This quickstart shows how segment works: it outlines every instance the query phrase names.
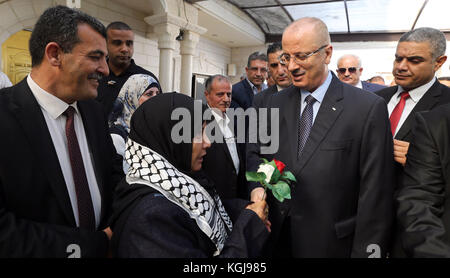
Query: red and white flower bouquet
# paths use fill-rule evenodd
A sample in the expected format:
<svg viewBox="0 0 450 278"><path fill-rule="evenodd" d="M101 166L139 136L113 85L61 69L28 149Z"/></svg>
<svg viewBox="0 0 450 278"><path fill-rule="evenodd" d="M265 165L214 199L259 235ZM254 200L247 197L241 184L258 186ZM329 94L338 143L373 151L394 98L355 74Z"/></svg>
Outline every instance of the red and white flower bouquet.
<svg viewBox="0 0 450 278"><path fill-rule="evenodd" d="M246 171L246 177L247 181L260 182L263 186L266 193L267 189L271 190L274 197L282 203L285 199L291 199L291 194L290 184L292 181L296 182L295 176L289 171L284 171L286 165L282 162L278 160L274 159L270 162L266 159L263 158L263 163L260 164L258 169L256 172L252 172Z"/></svg>

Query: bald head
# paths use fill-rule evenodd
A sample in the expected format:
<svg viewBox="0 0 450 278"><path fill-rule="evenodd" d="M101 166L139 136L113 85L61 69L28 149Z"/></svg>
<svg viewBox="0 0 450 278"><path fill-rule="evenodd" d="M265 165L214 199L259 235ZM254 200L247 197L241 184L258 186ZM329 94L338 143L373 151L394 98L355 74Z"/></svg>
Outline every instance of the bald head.
<svg viewBox="0 0 450 278"><path fill-rule="evenodd" d="M339 65L343 60L347 60L352 61L353 65L357 67L361 67L361 60L358 56L351 54L347 54L342 56L338 59L337 65L338 63L338 67Z"/></svg>
<svg viewBox="0 0 450 278"><path fill-rule="evenodd" d="M283 36L290 34L290 35L295 34L299 36L306 35L306 34L311 35L314 39L317 45L321 46L322 45L328 45L331 41L327 26L325 24L322 20L314 17L305 17L295 21L288 26L284 31Z"/></svg>
<svg viewBox="0 0 450 278"><path fill-rule="evenodd" d="M319 18L308 17L297 20L286 28L282 36L283 56L286 64L291 74L294 86L312 92L318 88L326 79L328 75L328 65L330 62L332 54L332 47L330 43L330 37L327 26Z"/></svg>

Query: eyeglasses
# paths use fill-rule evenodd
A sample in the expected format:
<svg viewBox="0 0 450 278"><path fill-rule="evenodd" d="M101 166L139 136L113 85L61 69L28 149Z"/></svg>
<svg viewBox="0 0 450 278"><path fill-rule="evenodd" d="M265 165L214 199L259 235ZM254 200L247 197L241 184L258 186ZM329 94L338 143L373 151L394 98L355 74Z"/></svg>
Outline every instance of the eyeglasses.
<svg viewBox="0 0 450 278"><path fill-rule="evenodd" d="M324 45L312 52L308 53L297 53L293 55L294 59L293 60L295 63L300 64L307 59L317 53L321 50L328 46L329 45ZM278 59L280 63L280 64L285 65L285 66L289 64L291 57L289 54L285 53L284 53L280 55Z"/></svg>
<svg viewBox="0 0 450 278"><path fill-rule="evenodd" d="M338 68L337 71L341 74L345 74L348 69L349 73L355 73L359 68L354 67L350 67L348 68Z"/></svg>

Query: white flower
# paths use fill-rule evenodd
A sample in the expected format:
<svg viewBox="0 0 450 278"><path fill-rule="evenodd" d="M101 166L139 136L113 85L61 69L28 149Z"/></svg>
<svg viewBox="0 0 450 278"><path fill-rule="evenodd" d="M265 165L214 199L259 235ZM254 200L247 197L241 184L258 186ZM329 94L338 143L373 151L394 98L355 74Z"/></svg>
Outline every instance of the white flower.
<svg viewBox="0 0 450 278"><path fill-rule="evenodd" d="M265 174L266 176L265 182L266 181L268 183L270 182L272 175L275 169L272 165L268 164L263 164L261 165L260 165L257 171L257 172L261 172Z"/></svg>

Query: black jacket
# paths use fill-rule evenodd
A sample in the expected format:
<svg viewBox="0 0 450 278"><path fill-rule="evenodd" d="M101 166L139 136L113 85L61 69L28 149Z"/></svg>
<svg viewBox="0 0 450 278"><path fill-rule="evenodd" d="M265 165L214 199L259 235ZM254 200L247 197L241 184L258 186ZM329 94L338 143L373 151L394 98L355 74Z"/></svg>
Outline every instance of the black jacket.
<svg viewBox="0 0 450 278"><path fill-rule="evenodd" d="M297 158L298 130L300 115L300 93L298 88L292 86L269 97L264 108L279 108L279 121L277 126L269 126L269 130L279 127L279 148L272 154L260 154L260 144L247 144L247 167L249 171L257 171L261 156L271 161L274 157L286 164L286 169L292 172L298 181L292 185L291 195L292 199L280 203L268 193L269 217L272 224L272 231L269 247L270 254L291 257L367 257L373 254L368 248L373 244L378 245L381 256L386 256L394 213L393 208L393 145L385 102L377 95L365 93L357 88L341 82L333 73L332 81L324 97L301 156Z"/></svg>
<svg viewBox="0 0 450 278"><path fill-rule="evenodd" d="M66 186L57 155L41 109L25 79L16 85L0 91L0 128L5 136L0 136L0 145L4 147L0 159L0 257L69 257L67 247L72 244L79 244L82 257L90 257L105 256L108 248L107 236L101 230L107 227L107 222L111 214L112 196L115 185L122 178L121 159L117 156L108 131L102 107L94 100L78 101L78 107L81 114L102 200L101 217L99 231L91 232L77 228Z"/></svg>
<svg viewBox="0 0 450 278"><path fill-rule="evenodd" d="M409 257L450 257L450 200L449 196L450 188L450 148L449 144L450 130L450 105L446 104L429 112L417 113L415 125L404 171L403 182L400 188L397 199L398 205L397 216L401 231L400 238L403 249Z"/></svg>

